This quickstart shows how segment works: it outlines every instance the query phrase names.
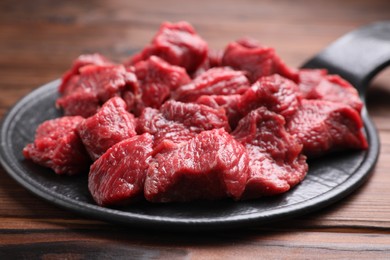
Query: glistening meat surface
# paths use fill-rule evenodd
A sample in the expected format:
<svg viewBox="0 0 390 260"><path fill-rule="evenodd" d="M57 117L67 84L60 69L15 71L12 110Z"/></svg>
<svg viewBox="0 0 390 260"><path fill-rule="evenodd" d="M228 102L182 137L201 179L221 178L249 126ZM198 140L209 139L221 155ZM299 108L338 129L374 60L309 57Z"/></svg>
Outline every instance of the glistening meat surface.
<svg viewBox="0 0 390 260"><path fill-rule="evenodd" d="M186 22L171 23L165 22L146 46L120 63L113 62L99 54L85 54L78 57L70 68L63 76L56 105L64 113L63 117L43 122L37 129L35 139L22 150L25 158L51 169L58 174L89 174L88 188L93 199L101 206L113 206L130 204L143 199L152 202L184 202L196 200L243 200L277 195L288 191L303 181L308 171L307 157L312 158L330 154L336 151L366 149L368 144L363 132L363 124L360 113L363 105L356 90L345 80L322 69L295 69L286 65L273 49L247 37L228 43L226 47L212 50L192 25Z"/></svg>

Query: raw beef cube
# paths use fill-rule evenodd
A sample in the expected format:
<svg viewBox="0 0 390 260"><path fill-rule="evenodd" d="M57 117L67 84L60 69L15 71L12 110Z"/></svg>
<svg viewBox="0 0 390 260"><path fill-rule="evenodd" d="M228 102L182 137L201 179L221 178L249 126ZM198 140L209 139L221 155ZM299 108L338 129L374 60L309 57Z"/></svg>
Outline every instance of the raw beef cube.
<svg viewBox="0 0 390 260"><path fill-rule="evenodd" d="M303 98L307 98L308 95L314 87L318 85L321 80L327 75L327 70L325 69L303 69L299 70L299 74L298 84L299 90Z"/></svg>
<svg viewBox="0 0 390 260"><path fill-rule="evenodd" d="M240 120L242 116L240 112L239 113L238 105L241 99L241 95L237 94L233 94L235 95L208 95L202 96L197 99L196 103L206 105L211 107L215 109L223 108L225 110L228 121L231 129L234 129L237 125L238 121Z"/></svg>
<svg viewBox="0 0 390 260"><path fill-rule="evenodd" d="M194 103L184 103L171 100L166 102L160 109L160 111L163 115L163 116L169 120L174 121L181 123L187 127L192 131L194 131L198 133L205 130L211 130L217 128L223 128L227 131L230 131L230 129L226 115L225 111L222 109L214 109L208 106L203 105Z"/></svg>
<svg viewBox="0 0 390 260"><path fill-rule="evenodd" d="M192 78L196 78L197 77L211 68L218 67L222 67L222 62L223 50L209 50L208 55L208 57L195 72L194 71L191 75Z"/></svg>
<svg viewBox="0 0 390 260"><path fill-rule="evenodd" d="M137 132L144 133L151 133L154 137L154 145L155 153L161 152L175 148L179 145L186 142L194 137L197 133L192 131L186 126L179 122L173 121L166 118L161 114L159 110L151 108L145 108L142 113L138 120L137 128Z"/></svg>
<svg viewBox="0 0 390 260"><path fill-rule="evenodd" d="M137 126L138 132L142 133L146 132L152 134L155 139L155 152L160 152L177 147L191 139L199 133L206 130L221 128L229 129L227 118L224 111L219 109L214 109L204 105L188 103L184 103L173 101L166 101L159 110L148 108L145 109L139 118Z"/></svg>
<svg viewBox="0 0 390 260"><path fill-rule="evenodd" d="M325 154L331 151L349 149L366 149L368 145L365 137L362 132L363 122L358 112L349 106L345 104L322 100L302 100L302 106L287 124L287 130L299 139L303 145L303 153L309 157L317 157Z"/></svg>
<svg viewBox="0 0 390 260"><path fill-rule="evenodd" d="M253 84L243 95L238 105L239 110L241 114L245 115L251 111L261 106L265 106L270 110L285 117L286 120L294 114L299 108L301 99L298 87L294 82L278 75L273 75L271 76L263 77Z"/></svg>
<svg viewBox="0 0 390 260"><path fill-rule="evenodd" d="M300 73L300 77L302 81L299 83L301 91L305 93L305 98L310 99L316 99L325 100L343 103L349 105L353 108L360 113L363 106L363 104L356 89L350 84L339 76L337 75L327 75L323 73L319 73L315 70L310 73L310 69Z"/></svg>
<svg viewBox="0 0 390 260"><path fill-rule="evenodd" d="M249 174L244 193L242 199L257 198L263 196L275 195L285 192L302 181L306 174L308 169L305 156L301 154L302 146L297 139L290 135L284 127L285 121L283 117L273 112L268 110L264 106L252 111L242 119L239 122L238 126L232 134L238 141L244 145L249 156Z"/></svg>
<svg viewBox="0 0 390 260"><path fill-rule="evenodd" d="M59 92L62 94L66 94L64 93L69 92L68 87L72 88L73 83L69 85L70 81L72 81L74 77L80 74L80 68L81 68L87 65L97 65L101 66L110 65L114 65L107 58L99 54L83 54L85 55L80 55L73 63L72 67L66 72L64 73L61 84L59 87Z"/></svg>
<svg viewBox="0 0 390 260"><path fill-rule="evenodd" d="M286 65L282 59L276 54L275 55L273 61L273 70L275 74L278 74L295 82L296 83L298 83L299 79L298 70L294 68L292 68Z"/></svg>
<svg viewBox="0 0 390 260"><path fill-rule="evenodd" d="M249 87L249 83L244 73L240 71L235 71L227 67L216 67L208 70L197 77L191 82L178 88L172 95L173 99L178 100L184 102L193 102L197 100L200 96L205 95L222 95L241 94L245 92Z"/></svg>
<svg viewBox="0 0 390 260"><path fill-rule="evenodd" d="M231 43L226 48L222 60L222 65L231 67L238 70L248 71L251 82L255 82L260 78L264 76L268 76L276 73L288 78L296 82L298 79L298 72L286 66L280 58L276 54L273 48L262 46L252 39L242 39Z"/></svg>
<svg viewBox="0 0 390 260"><path fill-rule="evenodd" d="M143 190L146 173L152 159L151 155L152 151L153 136L146 134L135 136L122 141L116 144L109 149L97 160L91 165L88 182L88 187L91 194L96 203L102 206L121 205L128 204L136 200L143 195Z"/></svg>
<svg viewBox="0 0 390 260"><path fill-rule="evenodd" d="M83 117L76 116L74 117L63 117L46 121L39 125L36 131L34 142L27 145L23 150L24 157L31 160L36 163L54 170L58 174L66 174L70 175L87 172L90 164L90 160L81 140L76 131L77 126L83 121Z"/></svg>
<svg viewBox="0 0 390 260"><path fill-rule="evenodd" d="M92 160L98 159L108 148L121 141L136 135L136 122L134 116L126 110L126 103L119 97L113 97L104 104L96 114L86 119L78 125L77 130L81 139L85 146Z"/></svg>
<svg viewBox="0 0 390 260"><path fill-rule="evenodd" d="M135 102L139 102L137 110L139 115L141 113L143 108L146 107L159 108L165 100L166 101L170 96L170 92L185 84L189 83L191 79L183 68L171 65L158 57L154 56L150 56L147 60L138 62L135 66L135 73L137 77L141 93L141 100Z"/></svg>
<svg viewBox="0 0 390 260"><path fill-rule="evenodd" d="M208 63L210 68L217 67L221 67L222 65L223 50L210 50L208 54Z"/></svg>
<svg viewBox="0 0 390 260"><path fill-rule="evenodd" d="M130 61L125 63L134 64L141 60L144 60L151 56L158 56L173 65L176 65L185 68L189 74L195 72L204 62L207 58L208 52L208 44L197 34L192 26L186 22L171 23L164 22L150 44L143 49L142 52L132 57Z"/></svg>
<svg viewBox="0 0 390 260"><path fill-rule="evenodd" d="M95 114L99 110L101 102L100 102L95 93L87 91L77 91L70 94L57 99L56 104L57 107L62 107L65 115L78 115L86 118Z"/></svg>
<svg viewBox="0 0 390 260"><path fill-rule="evenodd" d="M99 106L112 97L117 96L121 96L123 91L126 89L130 89L134 92L136 92L138 87L135 74L130 71L125 69L122 65L110 65L104 66L88 65L79 69L80 73L75 81L72 80L68 85L68 89L64 93L56 102L56 106L63 108L65 115L79 115L84 117L88 117L96 113ZM77 105L77 103L81 103L82 101L84 105Z"/></svg>
<svg viewBox="0 0 390 260"><path fill-rule="evenodd" d="M213 200L228 197L239 199L244 190L248 172L248 158L244 147L223 129L215 129L210 131L204 131L179 148L166 153L157 155L149 168L145 182L144 193L147 200L155 202L170 202L174 201L179 202L196 200L200 199Z"/></svg>

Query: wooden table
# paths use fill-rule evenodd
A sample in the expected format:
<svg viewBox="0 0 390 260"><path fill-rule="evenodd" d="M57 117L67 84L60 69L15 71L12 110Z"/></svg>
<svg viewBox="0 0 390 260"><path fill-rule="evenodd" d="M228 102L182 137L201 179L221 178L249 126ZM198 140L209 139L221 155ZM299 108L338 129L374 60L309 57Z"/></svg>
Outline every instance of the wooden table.
<svg viewBox="0 0 390 260"><path fill-rule="evenodd" d="M134 1L117 0L103 1L19 1L3 0L0 4L0 114L1 118L15 102L38 86L57 78L68 68L75 57L85 52L99 52L112 59L119 61L140 48L149 41L162 21L187 20L195 26L200 35L207 40L212 48L223 48L227 42L248 35L258 39L265 44L275 47L280 56L291 66L298 66L338 37L357 27L374 21L390 19L390 2L386 0L336 1L232 1ZM353 259L390 259L390 74L388 69L374 80L368 94L367 107L379 131L382 146L379 160L369 181L350 196L323 210L285 222L233 231L194 234L182 233L154 232L125 228L82 217L48 203L30 193L8 176L4 169L0 167L0 259L93 259L118 258L219 259L265 258L270 259L332 259L336 258Z"/></svg>

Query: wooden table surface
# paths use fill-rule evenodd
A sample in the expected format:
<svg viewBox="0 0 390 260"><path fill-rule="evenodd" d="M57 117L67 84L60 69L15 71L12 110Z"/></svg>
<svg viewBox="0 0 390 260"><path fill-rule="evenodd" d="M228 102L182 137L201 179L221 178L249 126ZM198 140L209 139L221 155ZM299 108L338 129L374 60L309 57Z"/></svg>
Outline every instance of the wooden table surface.
<svg viewBox="0 0 390 260"><path fill-rule="evenodd" d="M149 42L161 22L186 20L193 24L200 35L207 40L212 48L223 48L228 42L247 35L256 38L266 45L275 47L280 56L291 66L298 66L338 37L357 27L374 21L390 19L390 1L384 0L335 1L286 1L182 1L178 0L162 1L129 1L123 0L93 1L21 1L1 0L0 8L0 118L19 99L37 87L61 76L75 58L82 53L98 52L112 59L120 61ZM388 68L373 81L367 97L367 107L378 129L381 141L380 157L371 177L364 185L351 195L337 203L317 212L280 223L232 231L204 233L176 233L140 230L122 227L86 218L53 205L33 195L13 180L2 167L0 170L0 259L118 259L122 258L149 259L163 258L172 259L241 259L246 258L293 259L390 259L390 74Z"/></svg>

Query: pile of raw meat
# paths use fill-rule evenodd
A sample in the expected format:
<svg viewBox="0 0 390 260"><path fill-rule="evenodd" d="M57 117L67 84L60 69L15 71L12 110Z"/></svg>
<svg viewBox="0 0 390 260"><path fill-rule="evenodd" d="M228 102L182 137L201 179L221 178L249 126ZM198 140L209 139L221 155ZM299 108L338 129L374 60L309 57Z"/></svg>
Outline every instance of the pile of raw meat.
<svg viewBox="0 0 390 260"><path fill-rule="evenodd" d="M64 113L63 117L44 122L37 128L34 142L26 146L23 151L24 156L41 165L52 168L57 174L89 174L89 191L97 204L107 206L128 204L142 198L152 202L179 202L197 200L215 200L225 198L236 200L256 198L284 193L303 180L308 170L306 159L322 156L334 151L353 149L366 149L368 145L362 130L363 125L360 113L363 105L356 90L347 82L336 75L328 75L326 70L293 69L285 65L272 48L264 46L247 37L230 43L222 51L210 51L207 44L187 22L163 23L151 42L140 52L131 57L121 64L117 64L98 54L81 55L64 75L59 90L61 95L55 103Z"/></svg>

